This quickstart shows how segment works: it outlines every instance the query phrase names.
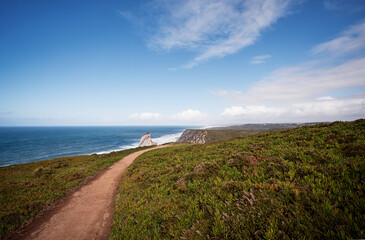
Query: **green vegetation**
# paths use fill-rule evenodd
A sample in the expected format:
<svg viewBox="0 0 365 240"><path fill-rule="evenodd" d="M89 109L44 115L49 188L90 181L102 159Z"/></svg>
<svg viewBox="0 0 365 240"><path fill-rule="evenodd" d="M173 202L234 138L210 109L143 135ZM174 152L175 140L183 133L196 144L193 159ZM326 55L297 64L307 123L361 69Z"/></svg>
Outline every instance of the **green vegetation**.
<svg viewBox="0 0 365 240"><path fill-rule="evenodd" d="M205 144L229 140L240 137L246 136L253 135L264 132L269 130L233 130L229 129L215 130L189 129L184 131L184 132L181 136L177 141L177 143L199 143L197 144L205 143Z"/></svg>
<svg viewBox="0 0 365 240"><path fill-rule="evenodd" d="M344 239L365 238L365 200L364 196L365 154L365 120L358 120L354 122L337 122L267 133L206 145L180 145L144 154L135 161L123 175L115 205L115 217L111 238L116 239L279 239Z"/></svg>
<svg viewBox="0 0 365 240"><path fill-rule="evenodd" d="M140 150L144 148L138 148L100 155L92 155L60 158L56 159L4 167L0 167L0 239L8 233L19 226L27 220L35 216L38 212L65 195L87 177L91 176L108 167L125 156L133 152Z"/></svg>
<svg viewBox="0 0 365 240"><path fill-rule="evenodd" d="M207 132L207 136L205 138L206 143L212 143L220 141L224 141L229 140L235 138L246 136L253 135L263 132L264 131L258 130L203 130Z"/></svg>

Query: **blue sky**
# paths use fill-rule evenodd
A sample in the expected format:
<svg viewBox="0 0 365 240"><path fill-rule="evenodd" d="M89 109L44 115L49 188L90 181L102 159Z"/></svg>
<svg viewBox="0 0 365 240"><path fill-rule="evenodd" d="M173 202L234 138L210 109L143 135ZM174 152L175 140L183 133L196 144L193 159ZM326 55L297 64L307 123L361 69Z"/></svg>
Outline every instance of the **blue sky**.
<svg viewBox="0 0 365 240"><path fill-rule="evenodd" d="M35 1L2 0L0 6L0 126L106 125L213 125L264 122L294 122L352 120L365 117L365 1L361 0L188 0L151 0L129 1L123 0Z"/></svg>

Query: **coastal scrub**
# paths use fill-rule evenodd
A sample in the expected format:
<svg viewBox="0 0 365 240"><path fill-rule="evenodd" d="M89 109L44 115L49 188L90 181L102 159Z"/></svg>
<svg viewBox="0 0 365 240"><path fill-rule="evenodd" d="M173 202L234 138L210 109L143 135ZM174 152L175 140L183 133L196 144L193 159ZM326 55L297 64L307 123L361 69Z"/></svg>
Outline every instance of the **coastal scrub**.
<svg viewBox="0 0 365 240"><path fill-rule="evenodd" d="M47 206L64 196L72 189L88 177L92 176L111 165L125 156L145 148L136 148L133 149L98 155L97 154L71 157L66 157L49 160L9 166L0 168L0 239L17 227L34 216Z"/></svg>
<svg viewBox="0 0 365 240"><path fill-rule="evenodd" d="M115 204L115 218L111 235L111 239L324 239L365 238L365 200L364 196L365 186L363 178L365 174L365 119L352 122L337 122L261 134L205 145L179 145L145 154L138 158L123 174Z"/></svg>

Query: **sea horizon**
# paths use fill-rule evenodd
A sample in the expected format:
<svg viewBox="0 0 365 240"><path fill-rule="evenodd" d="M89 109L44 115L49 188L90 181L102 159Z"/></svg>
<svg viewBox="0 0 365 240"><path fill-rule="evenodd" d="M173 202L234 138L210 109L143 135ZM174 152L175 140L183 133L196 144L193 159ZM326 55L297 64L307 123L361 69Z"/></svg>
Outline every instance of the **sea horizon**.
<svg viewBox="0 0 365 240"><path fill-rule="evenodd" d="M0 167L46 160L63 157L67 157L83 155L104 154L116 151L124 150L138 147L141 136L150 131L152 140L159 144L163 144L169 142L174 142L182 134L185 129L192 128L196 128L199 126L7 126L0 126Z"/></svg>

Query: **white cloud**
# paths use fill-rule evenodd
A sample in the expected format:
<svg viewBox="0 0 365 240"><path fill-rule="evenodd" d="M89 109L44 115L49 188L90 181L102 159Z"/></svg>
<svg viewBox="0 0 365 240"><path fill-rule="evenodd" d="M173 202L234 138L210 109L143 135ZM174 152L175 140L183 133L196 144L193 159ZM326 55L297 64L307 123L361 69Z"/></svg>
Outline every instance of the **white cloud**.
<svg viewBox="0 0 365 240"><path fill-rule="evenodd" d="M235 53L241 49L253 44L260 36L264 30L271 26L280 18L287 14L291 0L264 0L260 1L252 0L229 0L225 1L217 0L188 0L184 1L176 0L171 1L158 1L159 7L160 19L158 23L157 31L149 44L153 48L169 50L174 49L183 49L194 50L201 53L183 67L190 68L202 62L214 57L223 57L227 55Z"/></svg>
<svg viewBox="0 0 365 240"><path fill-rule="evenodd" d="M275 71L265 80L259 81L250 89L246 92L238 91L230 91L224 90L213 92L212 93L218 96L223 97L232 102L245 105L274 103L283 104L290 102L299 102L316 98L336 91L348 89L355 89L365 87L365 83L364 79L365 75L365 58L352 60L337 66L322 68L316 68L312 66L285 68Z"/></svg>
<svg viewBox="0 0 365 240"><path fill-rule="evenodd" d="M350 119L361 118L365 116L365 96L352 96L351 98L343 99L336 99L332 98L328 100L311 101L303 103L297 103L293 104L290 111L293 116L302 117L309 117L326 118L331 120L342 119Z"/></svg>
<svg viewBox="0 0 365 240"><path fill-rule="evenodd" d="M335 100L333 97L329 96L322 96L324 97L320 97L316 98L316 100L321 101L328 101Z"/></svg>
<svg viewBox="0 0 365 240"><path fill-rule="evenodd" d="M365 49L365 22L350 27L340 35L342 36L321 44L313 48L312 52L316 54L320 53L327 58L335 55L342 56L346 54L347 58L342 59L342 63L330 66L319 65L320 61L315 61L292 67L282 68L273 72L267 77L261 81L255 83L251 88L244 92L235 90L231 91L227 90L211 91L211 93L232 102L235 106L226 109L220 114L227 119L246 121L250 119L257 122L261 122L276 121L280 122L287 121L318 121L351 120L365 117L365 57L360 58L355 56L363 55L361 50ZM338 95L343 97L333 97Z"/></svg>
<svg viewBox="0 0 365 240"><path fill-rule="evenodd" d="M257 64L264 63L267 59L271 58L271 55L259 55L261 56L256 56L252 58L251 63L252 64Z"/></svg>
<svg viewBox="0 0 365 240"><path fill-rule="evenodd" d="M351 120L365 117L365 96L358 95L340 99L336 99L332 97L327 97L328 100L320 99L322 100L313 100L301 103L297 103L289 104L284 107L269 107L264 105L256 106L251 105L247 106L233 106L224 110L221 115L225 121L245 123L243 122L297 122L320 121Z"/></svg>
<svg viewBox="0 0 365 240"><path fill-rule="evenodd" d="M314 54L330 54L335 56L339 56L354 53L361 50L365 50L365 21L361 23L350 27L346 30L340 34L340 36L332 40L325 42L314 47L311 51Z"/></svg>
<svg viewBox="0 0 365 240"><path fill-rule="evenodd" d="M225 108L223 113L221 113L221 115L226 116L237 116L241 115L245 113L245 109L243 107L239 106L233 106L230 108Z"/></svg>
<svg viewBox="0 0 365 240"><path fill-rule="evenodd" d="M146 120L159 119L163 116L159 113L153 113L149 112L146 112L142 113L132 113L134 114L130 115L130 118L135 119Z"/></svg>
<svg viewBox="0 0 365 240"><path fill-rule="evenodd" d="M249 116L252 117L267 117L278 116L287 111L283 108L268 107L263 105L255 106L257 105L250 105L245 107L239 106L233 106L229 108L224 109L223 113L221 113L222 116L233 117L238 117L236 116L245 117Z"/></svg>
<svg viewBox="0 0 365 240"><path fill-rule="evenodd" d="M203 118L207 116L206 114L201 112L198 110L187 109L171 116L172 119L177 120L189 121L192 120L200 120L205 119Z"/></svg>
<svg viewBox="0 0 365 240"><path fill-rule="evenodd" d="M156 120L164 122L172 122L170 121L178 122L182 122L187 123L185 122L194 123L198 123L201 121L205 122L208 116L209 115L198 110L188 109L187 109L180 112L173 114L164 114L148 112L140 113L134 113L130 115L130 119L146 121Z"/></svg>

